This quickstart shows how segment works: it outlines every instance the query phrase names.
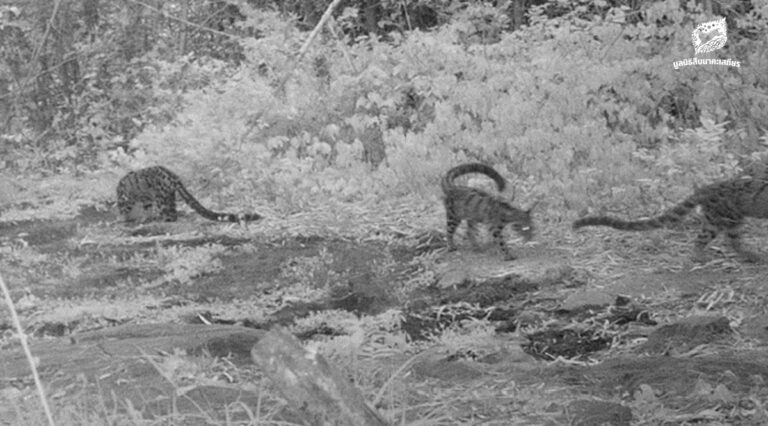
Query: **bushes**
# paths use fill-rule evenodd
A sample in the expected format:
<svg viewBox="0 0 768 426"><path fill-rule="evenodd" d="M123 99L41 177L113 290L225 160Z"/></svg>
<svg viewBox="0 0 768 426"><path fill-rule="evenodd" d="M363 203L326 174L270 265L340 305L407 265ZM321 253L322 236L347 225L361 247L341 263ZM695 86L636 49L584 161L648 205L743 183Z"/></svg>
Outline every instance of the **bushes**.
<svg viewBox="0 0 768 426"><path fill-rule="evenodd" d="M312 46L310 58L296 64L294 55L305 36L274 13L242 9L247 24L259 24L260 38L240 38L241 66L188 55L167 61L159 55L142 57L143 66L115 76L109 90L125 96L89 98L90 126L77 126L78 132L126 133L114 114L124 106L123 120L139 122L143 131L128 148L129 157L117 150L112 161L167 164L185 176L220 176L223 185L239 184L234 193L260 188L261 196L283 201L289 212L308 200L294 195L303 192L352 201L372 196L437 192L437 176L459 161L486 161L502 169L518 192L521 204L543 196L548 214L567 219L573 212L602 207L655 211L668 198L677 199L694 184L737 172L740 160L762 147L758 140L768 109L763 101L767 78L756 68L688 67L675 71L671 62L691 56L690 28L708 18L669 2L652 3L631 16L622 8L593 7L583 2L555 13L545 7L534 7L529 17L530 25L515 32L498 32L505 20L485 8L467 8L453 21L429 33L415 31L383 42L373 37L351 42L330 37ZM756 64L766 63L764 41L741 36L733 30L722 55ZM742 25L757 29L765 20L752 15ZM127 111L135 104L150 105L138 114ZM483 40L470 41L472 31Z"/></svg>
<svg viewBox="0 0 768 426"><path fill-rule="evenodd" d="M186 95L187 107L175 124L149 139L146 133L137 143L159 161L226 163L236 156L240 167L255 165L262 170L278 167L270 179L294 169L280 187L287 192L310 188L331 194L339 191L333 168L355 174L344 195L351 200L374 193L434 192L436 179L449 165L462 161L486 161L504 169L525 200L543 196L552 216L569 216L568 210L582 211L604 205L636 209L640 202L650 211L690 190L692 184L735 173L737 153L722 146L739 128L754 121L754 116L722 125L731 115L728 99L746 88L738 86L729 69L719 70L719 83L713 85L712 70L702 68L676 72L670 63L688 54L688 18L678 13L664 27L674 46L686 47L671 54L647 57L647 46L655 42L654 21L640 23L645 31L633 31L616 22L622 11L616 10L609 20L583 18L576 12L553 19L533 19L530 28L501 35L499 43L483 45L462 43L463 25L448 25L430 33L415 32L392 44L371 39L353 45L327 44L315 48L324 60L327 81L317 78L313 60L295 67L279 46L295 44L293 35L267 42L251 41L246 52L250 66L232 79ZM290 75L284 94L270 89L276 83L260 75L255 65L264 57L271 58L270 70L276 76ZM373 177L353 165L367 163ZM250 130L245 123L256 115L258 125ZM661 11L654 9L647 14L656 17Z"/></svg>

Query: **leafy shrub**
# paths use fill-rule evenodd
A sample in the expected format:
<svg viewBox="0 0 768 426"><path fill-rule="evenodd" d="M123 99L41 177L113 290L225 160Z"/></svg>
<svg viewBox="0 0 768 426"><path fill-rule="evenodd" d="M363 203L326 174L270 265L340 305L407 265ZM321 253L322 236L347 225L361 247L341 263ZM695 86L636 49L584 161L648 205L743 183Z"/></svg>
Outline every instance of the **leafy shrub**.
<svg viewBox="0 0 768 426"><path fill-rule="evenodd" d="M313 45L307 59L297 63L295 53L304 40L295 23L276 14L242 7L241 27L259 27L259 37L239 38L241 65L189 55L165 59L160 49L137 54L125 74L110 68L105 76L86 80L93 86L81 94L83 125L74 126L77 140L111 141L102 146L117 147L107 159L132 168L160 162L202 187L216 181L215 192L224 198L245 193L272 203L278 211L295 212L330 196L346 202L416 193L432 197L437 191L437 178L451 165L463 161L485 161L495 166L508 176L522 206L543 198L541 212L559 219L603 205L653 209L689 190L691 183L715 179L733 173L764 149L759 136L768 113L761 94L766 82L757 65L736 70L688 66L675 71L671 62L691 56L690 28L708 18L698 10L668 2L651 2L638 11L588 1L531 8L528 26L506 33L507 22L495 7L461 4L449 23L428 33L393 34L388 40L322 38ZM764 40L748 36L766 26L764 17L753 13L736 22L722 54L754 65L765 62ZM53 159L61 165L84 158L81 150L62 139ZM138 129L142 132L127 146L124 137Z"/></svg>

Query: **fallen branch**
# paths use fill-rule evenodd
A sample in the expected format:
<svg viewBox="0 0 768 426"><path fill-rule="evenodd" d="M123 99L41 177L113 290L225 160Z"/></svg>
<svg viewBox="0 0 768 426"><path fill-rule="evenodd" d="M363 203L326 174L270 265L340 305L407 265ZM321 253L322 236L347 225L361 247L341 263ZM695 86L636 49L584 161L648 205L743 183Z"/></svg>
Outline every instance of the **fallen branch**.
<svg viewBox="0 0 768 426"><path fill-rule="evenodd" d="M274 384L289 403L308 424L317 425L378 426L387 425L374 409L368 406L360 393L339 370L328 363L321 354L308 352L294 336L282 327L276 327L253 347L251 354L254 361Z"/></svg>

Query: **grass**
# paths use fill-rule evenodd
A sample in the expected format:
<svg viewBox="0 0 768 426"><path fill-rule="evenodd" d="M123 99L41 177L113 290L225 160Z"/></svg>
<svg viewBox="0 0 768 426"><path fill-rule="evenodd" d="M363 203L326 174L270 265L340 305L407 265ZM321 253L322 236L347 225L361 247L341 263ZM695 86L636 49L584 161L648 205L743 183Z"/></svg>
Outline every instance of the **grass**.
<svg viewBox="0 0 768 426"><path fill-rule="evenodd" d="M563 252L574 271L572 287L559 284L527 294L522 314L537 317L516 334L497 334L486 321L465 322L441 331L429 342L410 342L396 326L400 310L390 310L378 315L358 315L340 311L319 311L295 322L294 331L299 332L323 326L338 333L308 343L349 374L369 402L394 423L415 425L490 424L502 418L510 424L567 423L570 404L584 398L607 400L632 409L635 424L653 424L675 418L684 421L727 421L737 418L716 408L729 405L725 385L738 401L751 401L754 419L764 414L766 396L758 390L743 392L729 388L724 378L706 377L698 388L676 398L705 405L697 412L685 411L659 395L666 390L662 383L641 384L630 395L564 383L554 368L588 368L587 363L561 358L551 363L534 362L520 348L527 334L564 324L555 313L559 302L580 290L625 294L663 323L703 313L727 316L734 327L743 327L750 315L766 310L759 283L764 273L760 266L735 262L720 239L711 246L712 261L706 265L691 265L687 257L696 230L662 230L645 233L623 233L602 228L574 233L542 211L535 245L519 250L555 248ZM272 218L254 227L214 226L189 215L163 233L145 237L126 237L124 228L102 219L83 221L71 228L69 220L47 222L42 232L35 222L5 229L19 237L3 247L3 264L13 281L20 314L28 332L46 322L76 322L75 333L119 323L179 322L206 312L216 319L261 319L298 302L316 300L356 279L358 284L374 280L402 304L410 301L413 290L425 289L440 280L441 250L433 250L410 259L388 247L417 247L426 231L441 235L444 218L438 201L407 196L396 200L350 204L328 200L298 214ZM159 401L131 402L105 383L89 382L92 392L56 389L43 382L55 424L260 424L298 424L281 418L285 402L261 379L255 367L236 366L223 359L177 353L146 353L141 359L170 386L161 399L163 410L147 417L146 407ZM613 339L613 348L594 356L598 361L630 356L651 329L611 328L593 315L584 320L572 320L571 327L599 332ZM35 389L6 386L0 396L7 409L0 414L23 426L48 422ZM215 406L190 406L189 398L205 387L233 392ZM727 349L738 352L763 347L760 341L739 338ZM760 227L748 227L745 243L758 248L766 233ZM715 345L698 349L691 357L717 354L723 349ZM222 299L195 297L207 289ZM361 264L348 264L353 254L363 257ZM497 363L481 362L484 356L498 356ZM235 297L223 298L227 288L235 288ZM69 233L57 234L57 223ZM359 272L362 264L368 269L368 275ZM255 396L246 401L237 394ZM111 275L125 269L126 275Z"/></svg>

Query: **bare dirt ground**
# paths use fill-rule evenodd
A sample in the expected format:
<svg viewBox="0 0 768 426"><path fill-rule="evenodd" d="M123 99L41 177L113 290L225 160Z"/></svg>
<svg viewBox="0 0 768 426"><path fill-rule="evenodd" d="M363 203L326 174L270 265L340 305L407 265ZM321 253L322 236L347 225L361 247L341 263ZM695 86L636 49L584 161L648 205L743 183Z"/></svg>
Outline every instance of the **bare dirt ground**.
<svg viewBox="0 0 768 426"><path fill-rule="evenodd" d="M766 293L767 266L740 263L715 244L708 265L691 265L684 254L695 231L676 230L640 235L603 231L560 238L544 235L534 246L516 246L520 259L502 263L493 251L465 248L446 254L440 232L361 239L308 235L269 237L252 229L205 222L189 215L176 222L127 228L111 213L88 209L72 220L0 223L0 265L30 339L48 395L63 423L100 424L95 418L161 419L174 424L302 423L260 373L250 356L250 348L274 323L289 326L304 342L318 342L331 360L348 373L369 402L393 422L437 424L576 424L580 425L681 424L765 424L768 371ZM29 370L5 309L0 310L0 424L33 424L41 418ZM339 325L393 312L390 327L372 326L373 330ZM350 358L343 342L356 347Z"/></svg>

